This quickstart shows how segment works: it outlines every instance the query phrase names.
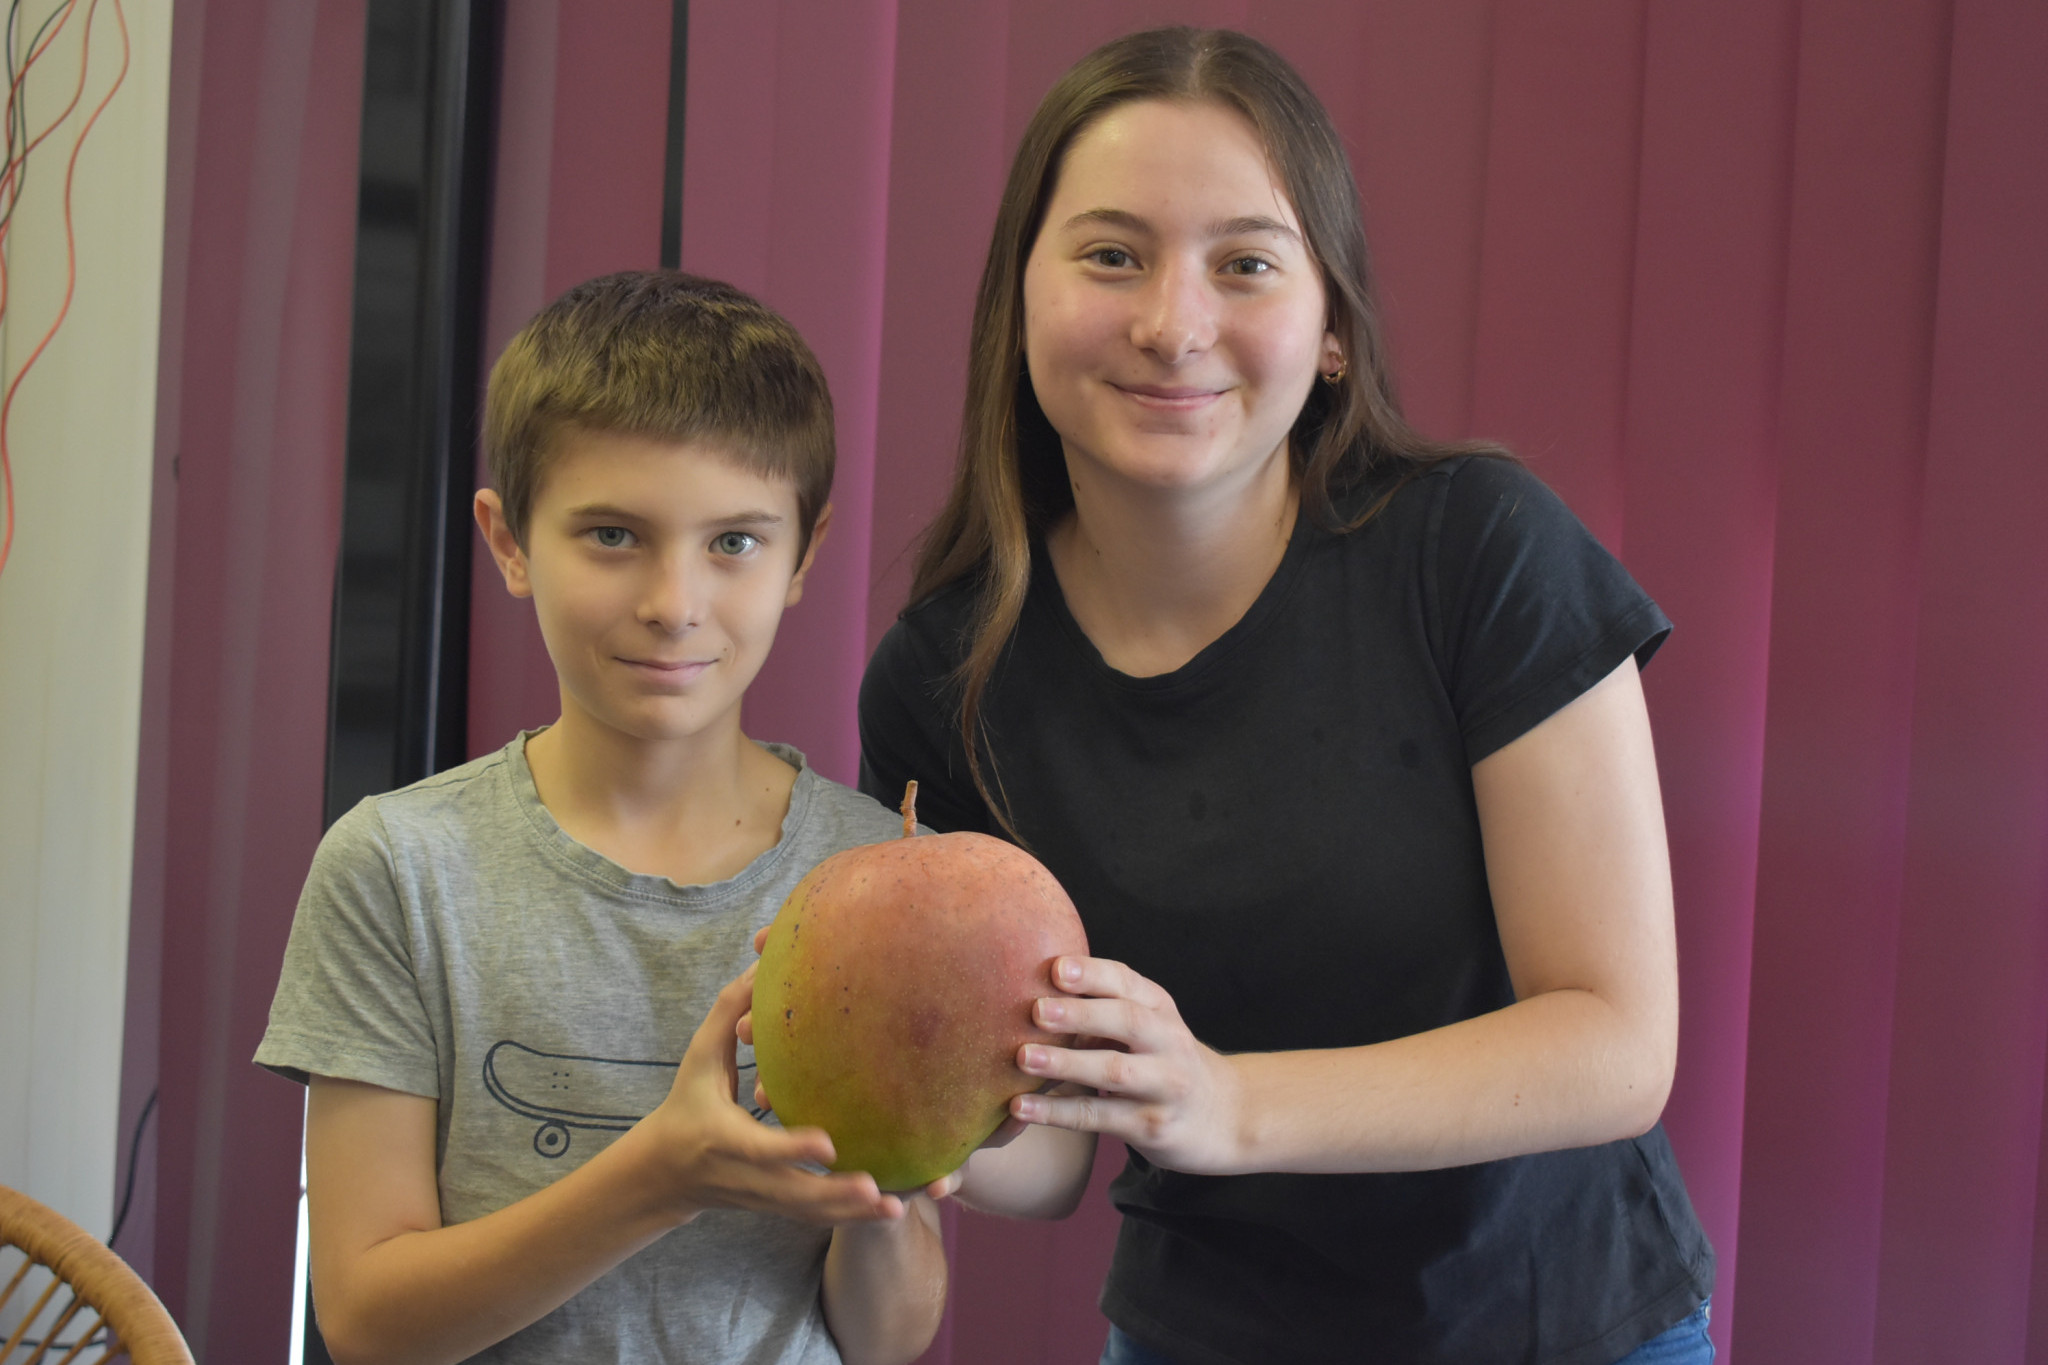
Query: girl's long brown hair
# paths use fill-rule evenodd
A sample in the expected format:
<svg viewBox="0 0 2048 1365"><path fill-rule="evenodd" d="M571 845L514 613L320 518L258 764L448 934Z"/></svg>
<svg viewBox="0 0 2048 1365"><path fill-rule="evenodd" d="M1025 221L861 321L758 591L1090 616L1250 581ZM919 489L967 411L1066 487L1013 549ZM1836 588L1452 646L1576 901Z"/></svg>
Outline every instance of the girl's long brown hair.
<svg viewBox="0 0 2048 1365"><path fill-rule="evenodd" d="M966 654L958 668L961 731L972 781L1006 830L1017 836L1005 804L990 793L979 734L981 699L1022 611L1030 579L1031 543L1073 506L1061 443L1040 408L1025 371L1022 292L1024 270L1067 148L1082 131L1118 105L1144 99L1215 101L1243 115L1261 136L1277 178L1293 205L1325 289L1330 329L1349 365L1337 384L1316 383L1289 436L1289 457L1304 513L1331 530L1352 531L1376 514L1405 479L1429 464L1464 453L1502 453L1490 444L1432 442L1410 428L1400 413L1385 360L1358 192L1342 144L1322 105L1292 66L1266 45L1234 31L1171 27L1133 34L1100 47L1072 67L1045 96L1024 133L1000 205L973 318L967 392L954 478L947 502L921 541L910 599L913 603L964 577L978 584ZM1348 520L1338 510L1339 497L1382 469L1399 473L1384 493Z"/></svg>

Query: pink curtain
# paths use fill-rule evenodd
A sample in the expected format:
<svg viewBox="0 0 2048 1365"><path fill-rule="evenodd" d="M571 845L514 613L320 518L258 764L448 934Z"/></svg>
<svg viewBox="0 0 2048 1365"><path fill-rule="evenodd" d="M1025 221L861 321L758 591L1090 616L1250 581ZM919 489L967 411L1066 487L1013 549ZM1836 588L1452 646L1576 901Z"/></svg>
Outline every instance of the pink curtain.
<svg viewBox="0 0 2048 1365"><path fill-rule="evenodd" d="M161 1098L138 1169L136 1205L117 1247L149 1276L203 1360L283 1360L290 1326L303 1092L249 1064L267 1015L294 903L321 831L332 579L338 545L348 372L364 13L363 0L181 0L173 20L164 311L123 1099L129 1125L152 1088Z"/></svg>
<svg viewBox="0 0 2048 1365"><path fill-rule="evenodd" d="M1008 153L1035 101L1064 66L1103 38L1161 20L1241 26L1288 53L1332 107L1360 173L1407 407L1428 431L1504 438L1559 490L1669 610L1679 629L1648 675L1677 872L1685 1018L1679 1078L1666 1121L1721 1261L1715 1336L1740 1365L1963 1360L2048 1365L2048 1209L2038 1197L2048 1025L2048 570L2048 157L2048 12L2030 0L1726 0L1710 6L1619 0L1234 0L698 0L692 4L683 263L762 293L811 337L835 387L842 460L832 539L747 709L750 731L796 742L828 776L851 778L859 664L904 599L908 545L944 491L964 377L967 318ZM317 820L328 584L338 487L360 6L214 1L180 9L183 152L191 168L184 320L165 324L183 466L150 659L171 700L148 718L142 847L158 839L162 896L138 878L138 930L161 923L162 1114L157 1281L219 1359L277 1358L296 1158L296 1095L247 1067ZM549 296L583 276L657 259L669 0L586 6L543 0L508 7L487 339L493 349ZM1043 1365L1092 1358L1104 1326L1093 1305L1113 1232L1104 1161L1084 1212L1052 1226L954 1216L955 1295L932 1361ZM528 615L498 590L481 555L472 622L472 749L554 715L553 681Z"/></svg>

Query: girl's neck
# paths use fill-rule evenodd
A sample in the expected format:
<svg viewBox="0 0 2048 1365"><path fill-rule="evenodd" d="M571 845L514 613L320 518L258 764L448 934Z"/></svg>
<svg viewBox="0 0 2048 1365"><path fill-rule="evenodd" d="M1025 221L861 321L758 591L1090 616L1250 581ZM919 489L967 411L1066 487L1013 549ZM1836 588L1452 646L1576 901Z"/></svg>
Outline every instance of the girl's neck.
<svg viewBox="0 0 2048 1365"><path fill-rule="evenodd" d="M1075 510L1047 535L1048 551L1063 594L1076 621L1110 666L1131 676L1152 676L1177 670L1239 621L1259 596L1284 557L1298 513L1298 496L1284 448L1245 485L1216 490L1162 492L1109 481L1075 480Z"/></svg>

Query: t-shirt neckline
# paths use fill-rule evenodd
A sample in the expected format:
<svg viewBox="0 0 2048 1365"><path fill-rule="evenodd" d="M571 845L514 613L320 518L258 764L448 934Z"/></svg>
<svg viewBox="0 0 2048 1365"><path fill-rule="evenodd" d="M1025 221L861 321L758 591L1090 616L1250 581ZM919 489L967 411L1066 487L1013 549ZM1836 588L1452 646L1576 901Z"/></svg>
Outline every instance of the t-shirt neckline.
<svg viewBox="0 0 2048 1365"><path fill-rule="evenodd" d="M798 769L777 841L732 877L715 883L682 884L664 876L635 872L573 838L561 827L540 797L525 755L525 742L548 727L520 731L502 751L514 800L543 852L579 876L632 899L658 901L691 908L709 908L746 894L772 874L809 817L819 779L802 752L782 743L766 742L761 746Z"/></svg>
<svg viewBox="0 0 2048 1365"><path fill-rule="evenodd" d="M1257 637L1283 610L1300 576L1318 529L1304 507L1298 508L1283 557L1243 616L1176 670L1143 677L1125 673L1109 664L1073 614L1057 578L1043 536L1033 538L1032 598L1049 612L1056 628L1095 678L1109 686L1136 693L1165 693L1184 686L1194 685Z"/></svg>

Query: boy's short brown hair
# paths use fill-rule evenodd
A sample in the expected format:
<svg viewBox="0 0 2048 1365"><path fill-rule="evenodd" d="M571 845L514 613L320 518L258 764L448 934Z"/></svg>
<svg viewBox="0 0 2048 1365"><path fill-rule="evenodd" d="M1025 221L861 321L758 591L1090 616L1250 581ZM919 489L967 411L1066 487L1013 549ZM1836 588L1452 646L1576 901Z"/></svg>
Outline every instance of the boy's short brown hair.
<svg viewBox="0 0 2048 1365"><path fill-rule="evenodd" d="M800 557L830 492L835 458L832 406L824 375L807 344L785 319L747 294L722 282L667 270L622 272L592 279L569 290L530 321L507 346L492 369L485 400L483 439L492 484L501 498L507 524L522 546L535 494L564 434L578 430L614 433L677 442L711 440L757 475L790 483L797 493Z"/></svg>

